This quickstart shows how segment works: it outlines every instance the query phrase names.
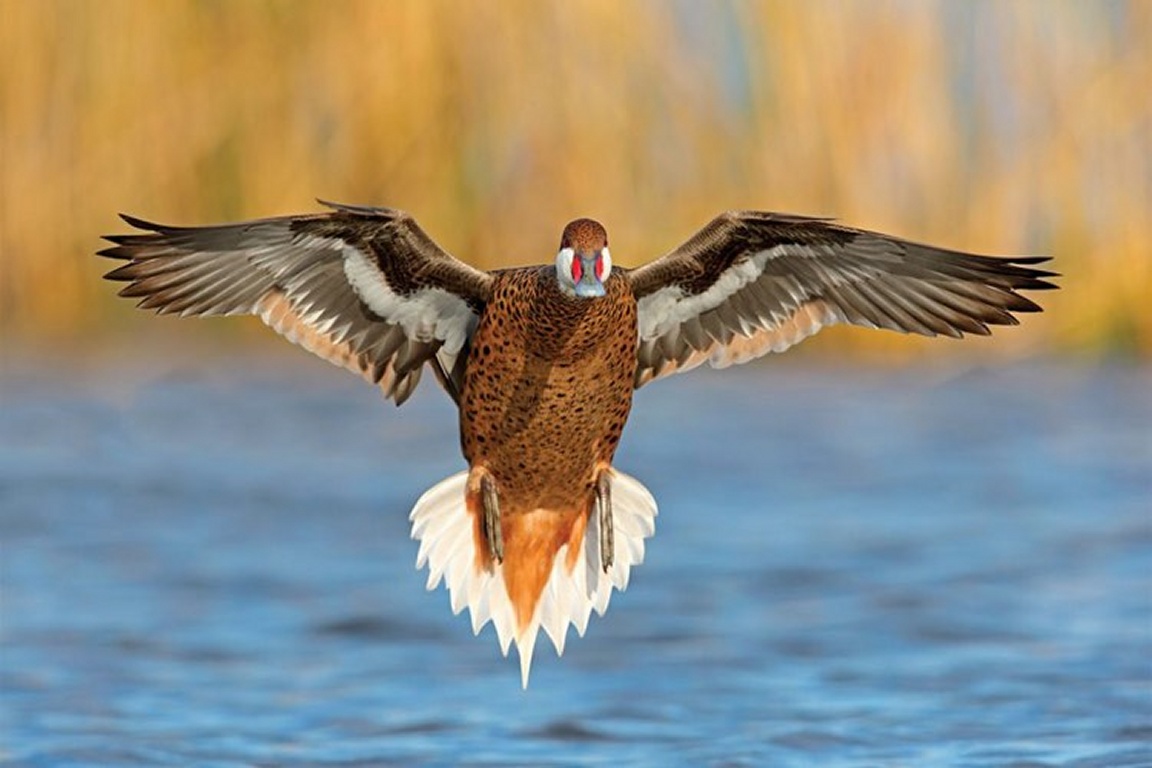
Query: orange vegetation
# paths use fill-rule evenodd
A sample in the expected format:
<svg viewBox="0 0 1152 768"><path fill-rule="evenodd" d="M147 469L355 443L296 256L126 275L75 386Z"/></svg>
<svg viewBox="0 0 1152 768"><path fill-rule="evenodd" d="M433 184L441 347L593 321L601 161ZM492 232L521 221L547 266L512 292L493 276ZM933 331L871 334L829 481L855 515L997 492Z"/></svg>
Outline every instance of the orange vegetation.
<svg viewBox="0 0 1152 768"><path fill-rule="evenodd" d="M61 346L115 337L149 319L131 315L100 277L97 235L122 229L117 210L172 223L200 223L313 210L313 197L406 208L453 253L482 267L550 260L564 222L581 214L605 221L617 261L630 266L664 252L724 208L758 208L834 215L851 223L976 252L1053 253L1065 290L1040 298L1051 311L990 343L1010 354L1059 351L1152 352L1152 2L799 2L725 3L394 0L390 2L0 0L0 331L5 339L47 339ZM814 348L900 355L903 341L888 334L830 333Z"/></svg>

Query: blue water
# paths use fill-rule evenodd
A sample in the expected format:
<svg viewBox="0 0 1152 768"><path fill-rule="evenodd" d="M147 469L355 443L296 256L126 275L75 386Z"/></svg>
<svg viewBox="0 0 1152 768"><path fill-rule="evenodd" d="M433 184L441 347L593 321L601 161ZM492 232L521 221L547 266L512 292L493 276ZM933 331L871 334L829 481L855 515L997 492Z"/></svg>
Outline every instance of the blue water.
<svg viewBox="0 0 1152 768"><path fill-rule="evenodd" d="M461 467L451 404L430 381L399 411L349 376L302 357L287 368L247 370L243 362L187 360L167 376L138 364L135 376L95 373L69 379L19 365L0 380L0 760L13 766L126 765L279 766L433 765L1152 766L1152 387L1148 370L1034 365L952 373L806 368L784 358L765 366L673 378L641 390L616 464L646 482L662 506L656 536L630 587L559 660L542 644L529 691L521 691L515 659L501 659L491 627L474 639L465 616L451 616L445 592L425 592L405 520L423 489Z"/></svg>

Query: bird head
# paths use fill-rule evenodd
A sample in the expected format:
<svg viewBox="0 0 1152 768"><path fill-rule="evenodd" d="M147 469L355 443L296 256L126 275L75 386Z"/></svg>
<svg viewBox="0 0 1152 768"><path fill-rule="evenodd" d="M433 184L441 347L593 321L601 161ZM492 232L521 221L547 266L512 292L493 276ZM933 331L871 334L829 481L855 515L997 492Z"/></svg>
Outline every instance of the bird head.
<svg viewBox="0 0 1152 768"><path fill-rule="evenodd" d="M582 298L592 298L604 296L606 292L604 286L611 272L612 264L607 242L607 235L603 226L594 220L585 218L572 221L564 228L559 252L556 258L556 270L558 282L562 291L571 296Z"/></svg>

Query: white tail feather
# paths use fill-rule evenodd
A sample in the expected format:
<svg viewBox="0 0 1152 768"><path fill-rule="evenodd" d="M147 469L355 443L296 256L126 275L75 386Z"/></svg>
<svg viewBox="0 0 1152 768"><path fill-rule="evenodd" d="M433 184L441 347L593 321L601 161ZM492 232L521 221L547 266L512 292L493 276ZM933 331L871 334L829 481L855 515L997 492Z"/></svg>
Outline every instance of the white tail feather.
<svg viewBox="0 0 1152 768"><path fill-rule="evenodd" d="M495 565L490 571L477 568L473 522L465 504L467 470L441 481L422 495L410 514L412 537L420 542L416 568L429 567L427 589L435 589L443 577L448 587L453 614L469 608L474 635L492 621L504 656L514 640L520 657L522 684L526 688L538 632L542 628L562 656L569 624L583 637L593 609L602 616L607 609L613 588L623 590L627 587L631 568L644 561L644 538L654 535L657 510L653 497L641 483L627 475L611 469L614 531L614 561L607 574L601 567L598 514L590 514L577 561L570 574L566 568L568 543L561 547L552 564L551 571L532 617L523 630L519 632L515 608L507 593L501 565Z"/></svg>

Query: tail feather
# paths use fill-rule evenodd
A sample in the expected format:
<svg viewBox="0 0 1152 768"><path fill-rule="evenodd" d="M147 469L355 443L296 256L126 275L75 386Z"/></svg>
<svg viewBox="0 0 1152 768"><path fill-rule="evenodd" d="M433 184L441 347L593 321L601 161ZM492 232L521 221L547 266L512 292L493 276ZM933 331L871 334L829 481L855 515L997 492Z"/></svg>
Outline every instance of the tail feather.
<svg viewBox="0 0 1152 768"><path fill-rule="evenodd" d="M478 564L485 560L477 556L473 517L466 507L467 472L458 473L433 486L418 500L410 516L413 538L420 541L416 567L429 566L428 589L435 589L443 578L449 591L452 610L457 614L468 607L473 631L477 635L490 620L493 624L504 656L514 641L517 646L523 687L527 686L535 644L542 628L562 656L570 624L583 637L593 610L602 616L607 609L613 589L626 589L632 567L644 561L644 539L654 533L657 510L651 494L635 479L613 470L614 560L607 574L601 568L598 515L589 514L582 536L578 533L558 548L530 616L519 616L505 580L505 570L515 558L515 535L505 534L505 562L486 569ZM524 517L539 515L550 519L559 516L547 510L535 510Z"/></svg>

